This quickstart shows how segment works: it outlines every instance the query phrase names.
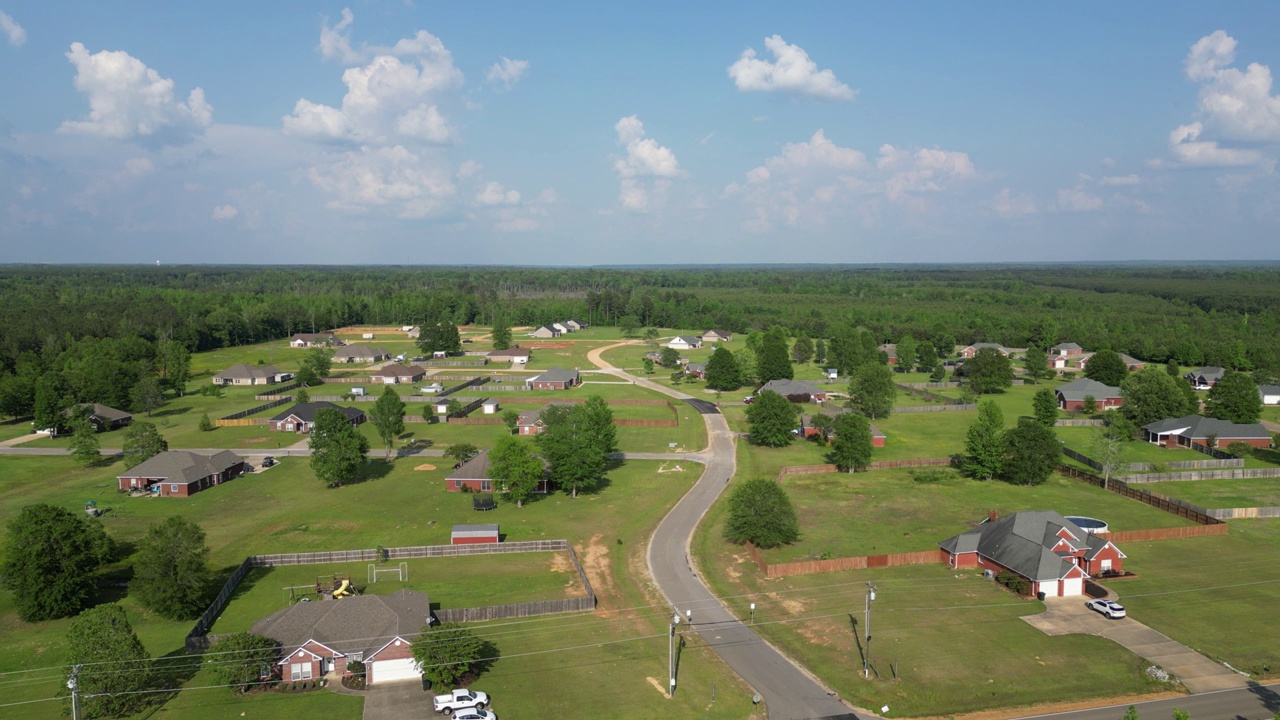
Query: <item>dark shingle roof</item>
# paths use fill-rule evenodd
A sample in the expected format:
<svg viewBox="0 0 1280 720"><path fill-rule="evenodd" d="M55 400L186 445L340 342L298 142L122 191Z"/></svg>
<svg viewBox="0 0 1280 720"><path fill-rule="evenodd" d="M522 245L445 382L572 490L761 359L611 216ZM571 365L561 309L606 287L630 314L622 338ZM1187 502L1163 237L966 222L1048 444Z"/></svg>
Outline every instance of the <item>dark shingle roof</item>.
<svg viewBox="0 0 1280 720"><path fill-rule="evenodd" d="M1065 343L1060 343L1055 345L1050 349L1058 351L1081 350L1083 349L1079 344L1072 342L1067 342Z"/></svg>
<svg viewBox="0 0 1280 720"><path fill-rule="evenodd" d="M489 472L489 462L488 449L479 452L476 456L469 460L460 467L455 469L448 475L448 479L455 479L478 480L490 479Z"/></svg>
<svg viewBox="0 0 1280 720"><path fill-rule="evenodd" d="M1205 438L1211 435L1221 438L1231 438L1269 439L1271 435L1262 424L1239 424L1194 414L1178 418L1164 419L1143 426L1144 430L1157 435L1174 434L1190 438Z"/></svg>
<svg viewBox="0 0 1280 720"><path fill-rule="evenodd" d="M125 478L150 478L188 483L223 472L238 464L243 462L243 458L228 450L224 450L211 455L205 455L183 450L175 450L160 453L130 469L118 477Z"/></svg>
<svg viewBox="0 0 1280 720"><path fill-rule="evenodd" d="M67 409L64 414L70 417L80 408L90 408L90 417L97 417L99 421L108 423L120 421L133 418L130 413L97 403L82 403Z"/></svg>
<svg viewBox="0 0 1280 720"><path fill-rule="evenodd" d="M364 416L364 412L357 408L336 405L335 403L324 401L311 402L296 404L291 408L270 419L274 422L281 421L293 416L304 422L310 423L314 421L315 414L319 409L329 408L338 410L351 420L355 420Z"/></svg>
<svg viewBox="0 0 1280 720"><path fill-rule="evenodd" d="M390 354L385 349L360 345L354 345L341 348L335 352L334 359L339 360L351 358L365 358L390 357Z"/></svg>
<svg viewBox="0 0 1280 720"><path fill-rule="evenodd" d="M1076 547L1093 546L1096 541L1107 542L1101 538L1092 539L1085 531L1054 511L1025 511L1012 514L984 524L976 529L945 540L938 546L952 553L976 552L1025 577L1040 582L1061 579L1074 565L1051 550L1060 541L1057 533L1064 528L1076 538L1067 540Z"/></svg>
<svg viewBox="0 0 1280 720"><path fill-rule="evenodd" d="M254 379L273 378L281 374L279 370L272 365L253 365L241 363L232 366L215 375L215 379Z"/></svg>
<svg viewBox="0 0 1280 720"><path fill-rule="evenodd" d="M1096 400L1100 401L1106 398L1121 397L1120 388L1106 385L1097 381L1087 378L1082 378L1059 386L1056 391L1067 401L1083 401L1086 396L1091 396Z"/></svg>
<svg viewBox="0 0 1280 720"><path fill-rule="evenodd" d="M1205 378L1205 380L1216 381L1221 379L1227 372L1225 368L1218 366L1206 366L1190 372L1186 376L1191 377Z"/></svg>
<svg viewBox="0 0 1280 720"><path fill-rule="evenodd" d="M764 384L760 389L761 392L767 391L771 391L784 396L809 394L807 395L825 394L825 391L818 388L806 382L787 379L775 379Z"/></svg>
<svg viewBox="0 0 1280 720"><path fill-rule="evenodd" d="M424 374L425 370L418 365L408 366L400 364L389 364L371 373L371 377L398 377L420 375Z"/></svg>
<svg viewBox="0 0 1280 720"><path fill-rule="evenodd" d="M530 379L529 382L576 382L579 378L579 372L576 370L565 370L557 367L553 367L548 370Z"/></svg>
<svg viewBox="0 0 1280 720"><path fill-rule="evenodd" d="M410 638L421 631L430 615L430 597L424 593L404 589L387 596L363 595L319 602L298 603L253 623L252 632L279 642L284 649L291 650L313 640L344 654L356 652L370 653L382 647L396 636Z"/></svg>

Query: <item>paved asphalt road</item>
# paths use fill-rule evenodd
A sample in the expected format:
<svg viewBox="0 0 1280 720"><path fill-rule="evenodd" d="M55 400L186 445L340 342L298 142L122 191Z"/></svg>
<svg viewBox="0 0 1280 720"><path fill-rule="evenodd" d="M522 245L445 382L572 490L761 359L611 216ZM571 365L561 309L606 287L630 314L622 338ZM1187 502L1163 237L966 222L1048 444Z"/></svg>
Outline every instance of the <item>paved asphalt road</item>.
<svg viewBox="0 0 1280 720"><path fill-rule="evenodd" d="M1141 720L1165 720L1172 717L1173 708L1185 709L1194 720L1272 720L1280 710L1280 682L1267 685L1252 684L1250 688L1205 693L1164 700L1133 703ZM1028 716L1019 720L1053 719L1058 720L1121 720L1129 705L1117 705L1077 711Z"/></svg>

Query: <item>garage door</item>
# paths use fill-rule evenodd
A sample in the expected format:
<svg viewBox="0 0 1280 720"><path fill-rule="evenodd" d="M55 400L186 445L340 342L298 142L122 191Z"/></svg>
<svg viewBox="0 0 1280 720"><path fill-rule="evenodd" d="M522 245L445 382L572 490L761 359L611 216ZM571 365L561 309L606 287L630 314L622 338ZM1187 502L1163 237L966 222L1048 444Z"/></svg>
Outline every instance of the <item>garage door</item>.
<svg viewBox="0 0 1280 720"><path fill-rule="evenodd" d="M370 684L378 684L396 681L412 680L417 681L421 679L421 674L412 658L400 659L378 660L370 664L371 677Z"/></svg>
<svg viewBox="0 0 1280 720"><path fill-rule="evenodd" d="M1083 578L1076 578L1074 579L1067 579L1062 581L1062 597L1083 595Z"/></svg>

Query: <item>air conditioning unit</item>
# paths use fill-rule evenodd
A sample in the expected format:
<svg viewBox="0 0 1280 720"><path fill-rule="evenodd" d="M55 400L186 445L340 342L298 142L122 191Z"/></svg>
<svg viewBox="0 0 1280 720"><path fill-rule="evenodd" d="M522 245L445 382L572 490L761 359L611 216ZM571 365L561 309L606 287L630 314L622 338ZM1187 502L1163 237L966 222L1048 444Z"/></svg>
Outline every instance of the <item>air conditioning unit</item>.
<svg viewBox="0 0 1280 720"><path fill-rule="evenodd" d="M989 580L994 579L995 575L994 571L989 569L985 569L983 573L983 577Z"/></svg>

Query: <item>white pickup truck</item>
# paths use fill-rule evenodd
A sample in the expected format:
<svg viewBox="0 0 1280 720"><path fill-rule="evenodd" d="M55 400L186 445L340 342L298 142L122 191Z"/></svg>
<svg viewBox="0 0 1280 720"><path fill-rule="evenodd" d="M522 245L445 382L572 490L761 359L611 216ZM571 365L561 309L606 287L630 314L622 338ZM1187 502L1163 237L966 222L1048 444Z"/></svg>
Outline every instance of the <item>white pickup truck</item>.
<svg viewBox="0 0 1280 720"><path fill-rule="evenodd" d="M447 715L451 714L455 711L467 708L483 708L490 703L486 693L467 689L454 689L450 694L436 695L434 699L434 708L435 712Z"/></svg>

